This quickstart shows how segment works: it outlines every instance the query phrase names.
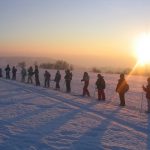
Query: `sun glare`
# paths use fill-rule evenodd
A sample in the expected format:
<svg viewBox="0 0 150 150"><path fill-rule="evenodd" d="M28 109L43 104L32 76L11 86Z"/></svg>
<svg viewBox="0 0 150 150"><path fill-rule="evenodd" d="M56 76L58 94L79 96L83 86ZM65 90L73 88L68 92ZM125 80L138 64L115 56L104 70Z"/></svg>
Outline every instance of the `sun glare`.
<svg viewBox="0 0 150 150"><path fill-rule="evenodd" d="M150 34L147 34L145 33L143 34L139 37L136 39L135 44L135 50L136 56L138 60L138 63L142 65L149 64L150 64Z"/></svg>

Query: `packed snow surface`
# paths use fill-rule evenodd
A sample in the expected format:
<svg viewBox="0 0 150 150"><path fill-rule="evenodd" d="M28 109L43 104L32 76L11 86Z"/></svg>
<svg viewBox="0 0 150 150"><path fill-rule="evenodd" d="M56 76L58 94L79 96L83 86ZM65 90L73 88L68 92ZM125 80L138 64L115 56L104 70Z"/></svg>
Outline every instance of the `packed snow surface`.
<svg viewBox="0 0 150 150"><path fill-rule="evenodd" d="M97 100L97 95L95 88L96 74L90 72L90 85L89 87L91 98L79 96L82 92L83 83L81 83L82 73L73 71L72 90L71 94L65 94L64 75L62 71L61 92L53 90L55 86L53 80L51 83L51 88L47 89L42 87L43 83L43 71L40 75L41 79L41 87L36 87L32 85L10 80L0 79L0 150L150 150L150 115L145 113L146 107L146 103L145 94L143 93L141 88L144 83L146 85L146 77L131 76L128 80L130 86L130 90L126 95L126 107L119 107L119 101L118 96L115 90L116 85L120 75L103 74L105 79L107 87L105 91L106 93L106 102L101 102ZM51 71L52 77L53 78L56 71ZM18 76L18 81L19 80L19 73Z"/></svg>

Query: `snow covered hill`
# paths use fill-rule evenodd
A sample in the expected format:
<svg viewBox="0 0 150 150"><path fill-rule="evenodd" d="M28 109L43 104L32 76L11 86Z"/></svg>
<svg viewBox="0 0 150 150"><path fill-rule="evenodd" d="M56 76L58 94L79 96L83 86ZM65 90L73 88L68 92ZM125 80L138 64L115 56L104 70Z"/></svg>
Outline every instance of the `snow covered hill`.
<svg viewBox="0 0 150 150"><path fill-rule="evenodd" d="M106 80L107 85L106 94L107 98L106 102L98 102L94 88L94 84L96 75L91 73L90 75L91 79L89 88L92 96L91 98L77 96L82 93L82 85L80 82L82 74L74 73L75 75L71 85L73 85L71 94L64 93L64 81L61 82L61 93L52 89L46 89L42 87L35 87L34 85L24 84L17 81L13 81L2 79L0 79L0 150L126 150L150 150L150 115L143 113L146 109L146 100L143 98L142 109L141 113L141 102L143 95L141 91L141 87L145 82L145 78L141 77L131 77L128 81L130 85L130 90L127 95L127 106L123 108L118 106L119 102L118 97L114 90L119 75L104 75ZM54 87L53 82L50 87Z"/></svg>

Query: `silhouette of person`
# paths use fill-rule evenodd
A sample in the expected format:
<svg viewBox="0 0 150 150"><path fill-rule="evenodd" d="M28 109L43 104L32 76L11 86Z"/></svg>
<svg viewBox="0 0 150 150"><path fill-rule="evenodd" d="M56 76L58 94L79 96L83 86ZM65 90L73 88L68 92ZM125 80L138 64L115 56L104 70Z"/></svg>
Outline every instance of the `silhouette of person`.
<svg viewBox="0 0 150 150"><path fill-rule="evenodd" d="M45 87L49 88L50 86L50 82L51 74L46 70L44 74L44 80L45 78L44 87Z"/></svg>
<svg viewBox="0 0 150 150"><path fill-rule="evenodd" d="M39 76L39 72L37 64L36 66L35 64L35 68L34 72L35 76L35 80L36 86L40 86Z"/></svg>
<svg viewBox="0 0 150 150"><path fill-rule="evenodd" d="M147 86L145 86L147 87L143 86L143 90L146 92L147 104L147 111L145 112L150 113L150 76L147 80Z"/></svg>
<svg viewBox="0 0 150 150"><path fill-rule="evenodd" d="M15 66L13 66L12 71L12 80L16 80L16 76L17 70Z"/></svg>
<svg viewBox="0 0 150 150"><path fill-rule="evenodd" d="M32 66L31 65L28 69L28 79L27 83L31 83L32 85L33 82L32 77L34 73L33 70Z"/></svg>
<svg viewBox="0 0 150 150"><path fill-rule="evenodd" d="M4 76L2 74L2 68L0 68L0 77Z"/></svg>
<svg viewBox="0 0 150 150"><path fill-rule="evenodd" d="M128 85L126 80L125 79L125 75L124 74L120 74L120 79L118 81L117 88L116 86L116 91L119 95L120 101L120 106L125 106L125 94L129 89L129 85Z"/></svg>
<svg viewBox="0 0 150 150"><path fill-rule="evenodd" d="M84 82L83 92L83 96L85 96L87 94L89 96L90 96L89 89L88 91L89 81L90 78L87 72L84 72L83 79L82 78L81 82Z"/></svg>
<svg viewBox="0 0 150 150"><path fill-rule="evenodd" d="M9 63L5 69L6 73L6 79L10 79L10 70L11 70L9 65Z"/></svg>
<svg viewBox="0 0 150 150"><path fill-rule="evenodd" d="M22 67L21 74L21 78L22 76L21 81L24 82L25 82L25 77L26 79L27 72L25 68L26 67Z"/></svg>
<svg viewBox="0 0 150 150"><path fill-rule="evenodd" d="M97 75L98 78L96 82L96 84L98 92L98 100L105 100L105 92L104 91L106 86L105 83L104 77L100 74Z"/></svg>
<svg viewBox="0 0 150 150"><path fill-rule="evenodd" d="M59 84L61 79L61 75L59 69L56 73L54 81L56 82L56 90L60 90L60 85Z"/></svg>
<svg viewBox="0 0 150 150"><path fill-rule="evenodd" d="M66 92L69 93L71 92L71 86L72 74L69 69L65 71L66 74L64 78L65 79L66 87Z"/></svg>

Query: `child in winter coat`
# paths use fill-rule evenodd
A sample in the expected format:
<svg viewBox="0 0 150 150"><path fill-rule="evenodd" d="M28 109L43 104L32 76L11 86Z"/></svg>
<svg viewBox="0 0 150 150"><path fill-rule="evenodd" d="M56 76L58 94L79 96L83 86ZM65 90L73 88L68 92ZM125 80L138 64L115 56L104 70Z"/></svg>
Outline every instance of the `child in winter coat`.
<svg viewBox="0 0 150 150"><path fill-rule="evenodd" d="M33 70L32 66L31 65L28 69L28 79L27 83L31 83L32 85L33 82L32 77L34 73Z"/></svg>
<svg viewBox="0 0 150 150"><path fill-rule="evenodd" d="M98 100L105 100L105 91L104 93L105 85L105 81L102 75L100 74L97 75L98 78L96 82L96 84L98 91Z"/></svg>
<svg viewBox="0 0 150 150"><path fill-rule="evenodd" d="M65 73L65 77L64 77L66 84L66 92L69 93L71 92L71 87L72 73L71 74L70 70L66 70Z"/></svg>
<svg viewBox="0 0 150 150"><path fill-rule="evenodd" d="M56 82L56 88L54 89L59 90L60 90L60 85L59 84L61 79L61 75L59 69L56 73L54 81Z"/></svg>
<svg viewBox="0 0 150 150"><path fill-rule="evenodd" d="M12 71L12 80L16 80L16 76L17 70L15 66L13 66Z"/></svg>
<svg viewBox="0 0 150 150"><path fill-rule="evenodd" d="M143 85L143 89L146 93L147 102L148 106L147 104L148 108L147 113L150 113L150 76L147 80L148 83L146 87L144 86Z"/></svg>
<svg viewBox="0 0 150 150"><path fill-rule="evenodd" d="M126 81L125 78L124 74L120 74L120 79L118 81L117 88L116 86L116 91L119 95L120 101L120 106L125 106L125 93L129 90L129 86Z"/></svg>
<svg viewBox="0 0 150 150"><path fill-rule="evenodd" d="M86 94L90 97L90 94L88 90L89 80L89 76L87 72L84 72L83 79L82 78L81 82L84 81L83 94L84 97Z"/></svg>
<svg viewBox="0 0 150 150"><path fill-rule="evenodd" d="M51 74L46 70L44 74L44 79L45 79L44 83L44 87L49 88L50 86L50 84Z"/></svg>
<svg viewBox="0 0 150 150"><path fill-rule="evenodd" d="M24 82L25 82L25 77L26 79L27 72L25 68L26 67L22 67L21 74L21 78L22 76L21 81Z"/></svg>
<svg viewBox="0 0 150 150"><path fill-rule="evenodd" d="M9 63L5 69L6 73L6 79L10 79L10 70L11 70L9 66Z"/></svg>
<svg viewBox="0 0 150 150"><path fill-rule="evenodd" d="M36 86L40 86L39 74L39 70L37 65L35 65L34 76L35 74L35 82Z"/></svg>
<svg viewBox="0 0 150 150"><path fill-rule="evenodd" d="M0 79L2 76L2 68L0 68Z"/></svg>

